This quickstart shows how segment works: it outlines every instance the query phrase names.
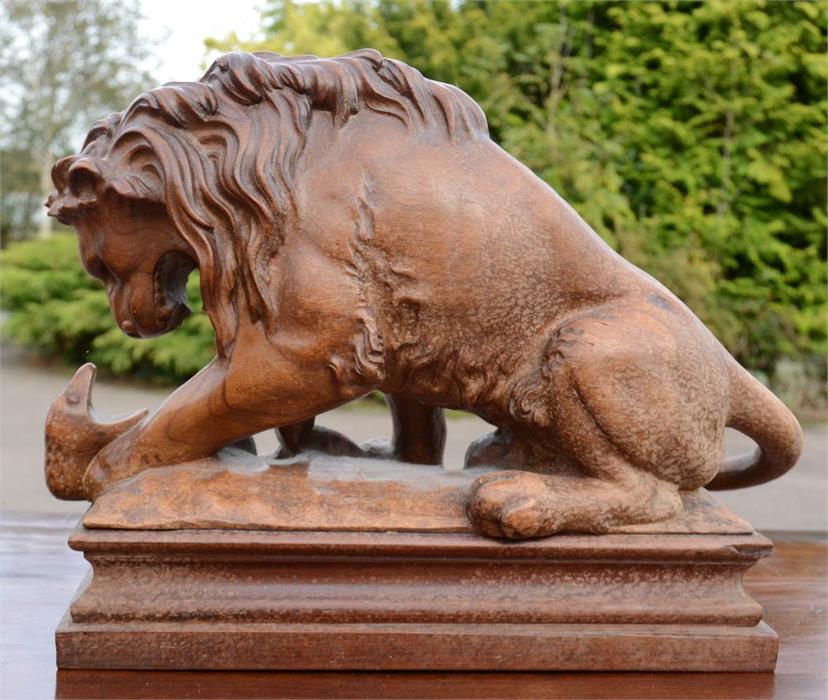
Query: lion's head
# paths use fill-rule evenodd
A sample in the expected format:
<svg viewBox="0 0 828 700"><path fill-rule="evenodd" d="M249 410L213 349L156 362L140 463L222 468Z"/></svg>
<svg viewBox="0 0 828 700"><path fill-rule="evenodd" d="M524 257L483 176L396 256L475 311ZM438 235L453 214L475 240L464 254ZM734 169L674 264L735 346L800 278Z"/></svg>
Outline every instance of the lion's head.
<svg viewBox="0 0 828 700"><path fill-rule="evenodd" d="M139 96L126 110L98 122L89 132L80 155L64 158L55 164L52 174L57 191L48 199L49 214L76 228L85 269L105 282L116 321L129 335L152 336L174 329L186 315L185 285L188 274L198 266L205 308L216 330L219 355L226 355L233 343L240 314L266 325L269 334L276 330L276 307L269 294L271 262L297 221L294 177L313 113L327 112L333 128L341 128L362 110L400 120L409 130L438 129L449 139L487 137L486 119L477 105L457 88L425 79L414 69L367 49L329 60L310 56L284 57L269 53L232 53L219 58L198 82L167 84Z"/></svg>

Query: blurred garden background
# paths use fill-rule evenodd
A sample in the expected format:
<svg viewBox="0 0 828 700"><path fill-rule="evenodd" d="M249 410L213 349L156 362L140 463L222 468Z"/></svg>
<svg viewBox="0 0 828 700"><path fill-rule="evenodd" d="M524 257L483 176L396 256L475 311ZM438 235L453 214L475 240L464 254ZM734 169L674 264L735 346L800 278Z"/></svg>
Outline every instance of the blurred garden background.
<svg viewBox="0 0 828 700"><path fill-rule="evenodd" d="M738 360L772 388L823 441L826 404L826 162L827 15L825 2L767 2L760 0L709 0L705 2L587 2L576 0L263 0L233 3L257 14L254 26L230 19L203 39L193 64L234 48L334 55L369 45L417 67L428 77L459 85L485 108L493 138L555 188L615 249L673 289L717 335ZM195 80L199 72L170 76L162 57L170 55L174 38L152 35L152 23L141 17L150 0L6 0L0 11L0 235L0 284L5 354L15 360L4 381L45 362L68 369L93 360L105 378L122 377L144 388L158 386L159 396L200 369L213 356L213 331L204 313L195 313L175 333L149 341L128 339L113 325L103 288L81 270L73 235L44 219L41 206L50 189L49 168L56 158L77 151L91 122L123 107L142 90L168 79ZM200 16L222 3L172 3ZM199 310L196 275L188 284L193 308Z"/></svg>

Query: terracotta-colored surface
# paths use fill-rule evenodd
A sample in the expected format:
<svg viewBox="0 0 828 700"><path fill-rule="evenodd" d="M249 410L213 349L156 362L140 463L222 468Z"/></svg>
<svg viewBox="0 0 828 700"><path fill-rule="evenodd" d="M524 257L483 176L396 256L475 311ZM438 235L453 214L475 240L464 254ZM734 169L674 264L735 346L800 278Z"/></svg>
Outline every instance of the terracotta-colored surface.
<svg viewBox="0 0 828 700"><path fill-rule="evenodd" d="M354 531L172 530L87 529L80 526L70 539L70 546L83 552L93 568L57 632L58 665L65 668L400 670L619 670L768 671L776 664L777 636L761 622L762 608L745 594L740 583L744 572L771 551L770 541L756 534L740 534L744 524L703 493L694 495L689 520L728 534L645 534L567 535L518 543L495 542L473 533L365 531L382 526L380 508L373 508L369 518L355 517ZM424 503L446 501L442 491L436 496L420 473L434 467L400 468L394 478L354 469L342 487L325 464L311 477L307 465L287 468L303 474L331 500L331 512L305 500L308 485L297 484L298 513L359 513L338 498L356 487L360 504L415 504L418 490ZM457 488L454 501L457 521L462 524L463 488ZM395 492L386 500L365 490L366 484ZM155 482L149 492L164 490Z"/></svg>
<svg viewBox="0 0 828 700"><path fill-rule="evenodd" d="M763 623L756 627L615 625L552 625L544 626L391 624L383 626L356 625L222 624L199 625L175 623L90 625L68 623L60 626L57 639L58 662L65 668L97 668L101 658L122 660L104 665L105 670L142 668L161 670L354 670L473 671L477 670L538 671L592 670L599 671L772 671L776 663L778 637Z"/></svg>
<svg viewBox="0 0 828 700"><path fill-rule="evenodd" d="M411 465L391 461L304 453L301 457L272 462L236 453L222 455L222 460L203 460L183 465L148 470L112 486L97 499L84 517L84 524L91 528L165 529L200 528L307 530L333 530L472 531L464 510L466 497L473 480L487 470L449 471L439 467Z"/></svg>
<svg viewBox="0 0 828 700"><path fill-rule="evenodd" d="M82 496L81 480L84 468L99 450L146 416L146 410L118 420L101 420L95 417L91 401L91 390L96 373L94 365L88 363L77 372L70 383L52 404L46 419L45 450L45 473L47 485L51 492L60 499L79 500Z"/></svg>
<svg viewBox="0 0 828 700"><path fill-rule="evenodd" d="M95 502L70 546L82 550L94 568L57 632L58 663L75 668L454 670L769 670L776 661L777 639L740 583L743 572L769 552L769 543L697 491L761 484L793 468L801 451L801 428L785 406L746 372L675 295L612 251L557 194L490 140L483 111L459 89L428 80L411 67L366 49L333 59L238 53L218 58L199 82L168 84L139 96L126 110L94 124L80 153L55 164L49 213L77 229L84 268L104 283L116 323L129 336L150 337L174 330L187 315L186 280L198 268L205 309L217 334L216 358L152 413L108 422L96 417L90 400L95 368L86 364L52 405L46 424L46 483L57 497ZM316 415L373 391L385 393L394 421L391 439L361 444L314 424ZM445 437L444 407L472 411L496 429L468 447L463 472L441 469ZM724 460L724 427L733 426L758 442L755 454ZM274 428L282 446L273 459L257 458L250 436Z"/></svg>
<svg viewBox="0 0 828 700"><path fill-rule="evenodd" d="M82 520L87 528L161 529L208 528L263 530L295 530L469 532L474 530L465 513L466 496L474 480L491 470L476 468L457 470L354 457L334 457L311 452L297 458L274 461L238 452L224 452L221 458L150 470L113 485L97 499ZM684 508L673 517L657 523L617 526L613 532L668 533L752 533L752 526L719 504L712 495L703 490L682 493Z"/></svg>
<svg viewBox="0 0 828 700"><path fill-rule="evenodd" d="M69 530L57 520L6 521L2 542L2 569L3 632L0 652L2 697L17 700L57 697L115 700L122 698L355 698L590 698L596 700L614 698L689 698L709 700L783 698L794 700L823 700L828 676L828 607L826 603L826 536L801 533L768 533L775 544L773 555L758 562L745 576L746 590L763 605L766 621L780 634L780 651L776 673L419 673L248 672L55 671L54 627L68 604L85 565L78 554L65 547Z"/></svg>
<svg viewBox="0 0 828 700"><path fill-rule="evenodd" d="M103 429L71 396L88 395L93 373L84 367L66 396L57 400L47 424L49 485L59 497L96 499L113 483L146 470L202 459L265 429L278 429L285 458L318 448L338 456L378 456L439 465L445 437L442 408L470 410L497 428L470 446L465 464L497 469L474 480L466 494L466 510L477 529L489 536L519 539L565 532L605 533L616 527L666 520L681 509L680 490L741 487L765 482L793 468L801 451L801 429L785 406L746 372L675 295L612 251L555 192L491 141L481 108L457 88L426 79L411 67L365 49L333 59L238 53L220 57L199 81L164 85L141 95L124 110L93 125L80 154L62 159L54 167L49 213L76 228L85 269L105 283L115 319L125 333L146 338L173 330L187 314L185 291L188 273L199 268L203 303L217 334L217 358L146 418ZM389 443L360 446L314 426L314 416L374 390L387 394L395 431ZM732 426L757 440L757 453L724 460L724 426Z"/></svg>

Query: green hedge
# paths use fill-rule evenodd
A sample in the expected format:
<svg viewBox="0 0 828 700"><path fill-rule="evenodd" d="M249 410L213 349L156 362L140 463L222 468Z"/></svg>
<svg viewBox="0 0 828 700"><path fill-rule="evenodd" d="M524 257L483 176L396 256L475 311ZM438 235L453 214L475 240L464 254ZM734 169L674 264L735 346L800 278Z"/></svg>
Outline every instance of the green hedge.
<svg viewBox="0 0 828 700"><path fill-rule="evenodd" d="M19 243L0 253L0 302L9 315L3 329L6 337L43 355L76 366L86 361L92 361L107 374L128 375L156 383L177 384L186 380L210 361L214 354L214 333L208 318L202 309L197 271L192 274L188 283L188 297L193 313L176 331L156 339L138 340L125 336L113 322L105 292L100 283L85 273L81 266L74 234L58 233L47 239ZM825 403L825 367L823 358L813 353L774 357L774 372L756 372L790 406L806 419L819 418ZM767 333L779 332L771 323Z"/></svg>
<svg viewBox="0 0 828 700"><path fill-rule="evenodd" d="M336 53L369 45L415 66L428 77L459 85L484 107L493 139L557 190L612 247L679 295L744 365L774 376L781 358L820 357L826 353L826 161L828 52L826 3L741 0L622 2L575 0L409 0L327 0L323 2L263 0L263 39L244 43L235 36L207 42L217 50L265 49L283 53Z"/></svg>
<svg viewBox="0 0 828 700"><path fill-rule="evenodd" d="M4 332L7 337L48 357L59 358L74 365L90 360L107 372L118 375L130 375L165 383L176 383L186 380L210 361L214 354L214 336L211 324L201 305L198 274L191 275L187 289L193 314L174 333L148 340L131 339L123 334L113 322L106 294L101 284L82 270L75 235L59 233L46 240L38 240L19 243L0 253L0 299L3 309L9 312Z"/></svg>
<svg viewBox="0 0 828 700"><path fill-rule="evenodd" d="M824 403L826 336L826 100L828 11L824 3L752 0L696 2L631 2L448 0L328 0L324 2L262 0L263 41L240 47L328 55L368 45L412 64L432 78L458 84L484 106L494 139L560 192L614 249L665 283L692 308L742 364L765 376L784 400L805 414ZM21 244L0 255L2 305L11 312L6 331L12 339L74 364L89 358L108 371L179 382L200 368L213 354L213 332L205 315L198 312L173 334L150 341L130 341L112 324L102 289L82 273L71 237L57 236L48 242ZM209 44L224 51L241 46L233 36ZM194 308L200 310L196 278L189 285Z"/></svg>

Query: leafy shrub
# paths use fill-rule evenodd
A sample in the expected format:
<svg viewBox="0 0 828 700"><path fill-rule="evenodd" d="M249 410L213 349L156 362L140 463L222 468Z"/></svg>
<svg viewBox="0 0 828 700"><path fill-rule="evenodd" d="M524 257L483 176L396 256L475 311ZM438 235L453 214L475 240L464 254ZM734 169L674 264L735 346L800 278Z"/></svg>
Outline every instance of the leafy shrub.
<svg viewBox="0 0 828 700"><path fill-rule="evenodd" d="M333 0L317 3L263 0L264 40L246 44L234 36L208 44L223 51L240 48L329 55L371 45L422 70L429 77L458 84L484 106L493 138L562 194L611 246L676 292L744 365L761 373L792 407L809 412L825 403L826 303L826 142L827 12L824 3L710 2L590 2L462 0ZM148 342L124 338L111 321L102 289L82 274L72 240L61 237L49 242L17 246L3 255L3 305L12 312L7 331L14 339L71 361L92 359L112 371L179 381L201 367L213 354L212 328L203 313L196 313L175 333ZM190 280L191 298L198 300L197 281Z"/></svg>
<svg viewBox="0 0 828 700"><path fill-rule="evenodd" d="M58 358L74 365L90 360L106 371L118 375L131 375L165 383L177 383L187 379L208 363L214 354L214 334L208 318L202 309L197 272L190 276L187 287L189 303L194 313L173 333L147 340L132 339L123 334L113 321L105 291L100 283L82 269L74 235L59 233L46 240L37 240L19 243L0 253L0 304L10 314L3 331L9 338L46 356Z"/></svg>
<svg viewBox="0 0 828 700"><path fill-rule="evenodd" d="M248 43L233 35L207 44L221 52L238 48L329 55L369 45L413 65L431 78L457 84L484 106L492 137L562 195L613 248L671 288L710 328L741 363L791 387L811 385L824 396L826 337L826 78L828 74L826 3L752 0L704 2L645 2L537 0L502 2L495 0L339 0L309 3L292 0L264 0L262 14L264 36ZM802 371L776 368L785 358Z"/></svg>
<svg viewBox="0 0 828 700"><path fill-rule="evenodd" d="M82 269L74 235L59 233L46 240L21 242L0 253L0 304L9 314L3 330L6 336L44 356L75 365L91 360L104 371L114 375L128 375L156 383L179 384L197 372L213 358L215 346L214 332L201 303L198 272L192 273L187 286L189 305L194 312L174 332L150 340L132 339L123 334L113 321L106 294L101 284ZM774 373L760 371L755 374L805 419L821 418L825 405L825 363L818 355L800 355L776 358ZM772 335L781 331L769 320L766 332ZM370 398L382 404L382 397L375 393Z"/></svg>

